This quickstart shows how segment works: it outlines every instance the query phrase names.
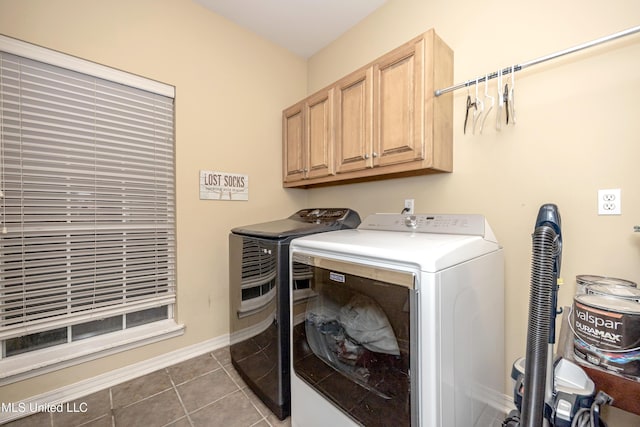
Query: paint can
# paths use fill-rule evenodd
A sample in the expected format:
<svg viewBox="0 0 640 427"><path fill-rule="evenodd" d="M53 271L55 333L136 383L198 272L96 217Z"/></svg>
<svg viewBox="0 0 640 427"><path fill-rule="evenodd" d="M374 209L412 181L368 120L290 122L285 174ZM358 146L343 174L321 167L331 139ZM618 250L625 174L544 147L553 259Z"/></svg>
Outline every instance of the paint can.
<svg viewBox="0 0 640 427"><path fill-rule="evenodd" d="M576 275L576 281L577 287L576 294L578 295L587 293L586 291L587 287L594 285L615 286L628 287L637 288L637 284L634 282L628 280L610 277L594 275Z"/></svg>
<svg viewBox="0 0 640 427"><path fill-rule="evenodd" d="M640 300L632 298L625 298L616 296L588 293L575 296L571 319L574 335L574 354L577 361L592 366L596 366L611 372L640 381Z"/></svg>
<svg viewBox="0 0 640 427"><path fill-rule="evenodd" d="M597 284L593 285L588 285L586 288L586 294L593 295L597 295L623 299L640 302L640 289L620 284L612 284L608 285Z"/></svg>

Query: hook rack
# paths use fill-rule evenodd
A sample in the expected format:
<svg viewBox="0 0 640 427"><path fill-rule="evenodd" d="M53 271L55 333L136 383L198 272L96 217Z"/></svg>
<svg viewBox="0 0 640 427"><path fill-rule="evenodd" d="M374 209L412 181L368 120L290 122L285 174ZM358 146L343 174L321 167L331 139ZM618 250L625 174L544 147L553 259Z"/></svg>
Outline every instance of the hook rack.
<svg viewBox="0 0 640 427"><path fill-rule="evenodd" d="M495 72L483 75L456 85L441 89L436 90L433 94L437 97L443 94L476 84L484 82L500 76L516 72L531 66L582 50L613 40L640 32L640 25L632 28L582 44L551 54L517 65L511 65Z"/></svg>

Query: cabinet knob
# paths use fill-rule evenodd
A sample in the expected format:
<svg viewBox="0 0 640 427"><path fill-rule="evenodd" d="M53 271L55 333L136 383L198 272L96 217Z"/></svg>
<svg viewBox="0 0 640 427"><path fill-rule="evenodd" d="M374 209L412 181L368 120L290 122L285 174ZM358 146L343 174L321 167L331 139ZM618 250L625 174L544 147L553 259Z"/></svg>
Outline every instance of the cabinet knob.
<svg viewBox="0 0 640 427"><path fill-rule="evenodd" d="M372 155L375 159L378 155L376 152L373 152Z"/></svg>
<svg viewBox="0 0 640 427"><path fill-rule="evenodd" d="M369 154L368 153L364 155L364 159L369 159Z"/></svg>

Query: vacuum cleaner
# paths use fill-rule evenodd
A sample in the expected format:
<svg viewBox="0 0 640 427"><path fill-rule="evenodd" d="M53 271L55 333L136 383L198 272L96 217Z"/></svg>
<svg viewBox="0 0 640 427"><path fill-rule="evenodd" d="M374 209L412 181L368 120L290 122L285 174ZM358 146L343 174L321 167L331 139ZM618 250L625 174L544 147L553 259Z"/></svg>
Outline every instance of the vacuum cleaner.
<svg viewBox="0 0 640 427"><path fill-rule="evenodd" d="M555 330L556 316L562 312L557 310L558 282L561 264L562 246L561 220L557 206L553 204L546 204L540 207L532 237L533 243L531 281L526 356L515 361L513 365L511 376L515 382L514 393L514 402L517 409L511 412L503 422L502 427L607 427L599 417L599 409L601 405L610 404L612 399L602 391L595 396L595 385L582 368L567 359L554 358Z"/></svg>

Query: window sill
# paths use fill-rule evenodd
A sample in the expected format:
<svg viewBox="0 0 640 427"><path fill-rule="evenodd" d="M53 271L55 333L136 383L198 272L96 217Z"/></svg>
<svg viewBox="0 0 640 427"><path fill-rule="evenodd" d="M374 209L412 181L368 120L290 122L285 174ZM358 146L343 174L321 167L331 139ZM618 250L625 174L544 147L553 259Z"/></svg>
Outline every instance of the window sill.
<svg viewBox="0 0 640 427"><path fill-rule="evenodd" d="M60 369L145 345L184 334L184 326L176 324L174 320L166 320L145 325L76 342L37 351L0 360L0 387Z"/></svg>

